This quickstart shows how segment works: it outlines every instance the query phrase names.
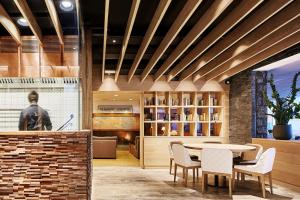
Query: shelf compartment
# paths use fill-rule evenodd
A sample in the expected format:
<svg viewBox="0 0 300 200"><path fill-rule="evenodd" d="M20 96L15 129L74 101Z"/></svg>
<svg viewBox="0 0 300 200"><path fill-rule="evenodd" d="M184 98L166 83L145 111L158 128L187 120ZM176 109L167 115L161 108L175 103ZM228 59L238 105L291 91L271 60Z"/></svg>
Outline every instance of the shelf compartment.
<svg viewBox="0 0 300 200"><path fill-rule="evenodd" d="M195 128L195 123L186 123L186 122L182 125L184 126L183 129L183 135L186 136L194 136L195 130L196 126Z"/></svg>
<svg viewBox="0 0 300 200"><path fill-rule="evenodd" d="M144 107L144 121L155 121L156 119L156 109L155 107L151 108L148 108Z"/></svg>
<svg viewBox="0 0 300 200"><path fill-rule="evenodd" d="M212 106L222 106L222 93L220 92L210 92L210 96L209 103L210 101L209 105Z"/></svg>
<svg viewBox="0 0 300 200"><path fill-rule="evenodd" d="M183 92L182 100L183 102L183 106L195 106L196 97L195 92Z"/></svg>
<svg viewBox="0 0 300 200"><path fill-rule="evenodd" d="M182 106L182 93L180 92L170 92L170 106Z"/></svg>
<svg viewBox="0 0 300 200"><path fill-rule="evenodd" d="M196 136L208 136L209 134L209 123L203 123L197 122L196 125Z"/></svg>
<svg viewBox="0 0 300 200"><path fill-rule="evenodd" d="M159 106L169 106L169 92L157 92L156 95L157 98L155 99L157 100L156 105Z"/></svg>
<svg viewBox="0 0 300 200"><path fill-rule="evenodd" d="M196 105L199 106L209 106L209 92L198 92L197 94L196 101Z"/></svg>
<svg viewBox="0 0 300 200"><path fill-rule="evenodd" d="M209 108L197 108L196 111L196 121L208 121L209 119Z"/></svg>
<svg viewBox="0 0 300 200"><path fill-rule="evenodd" d="M170 136L182 136L183 134L183 124L179 122L171 122L170 125Z"/></svg>
<svg viewBox="0 0 300 200"><path fill-rule="evenodd" d="M195 121L195 106L194 108L184 107L183 110L183 121Z"/></svg>
<svg viewBox="0 0 300 200"><path fill-rule="evenodd" d="M210 136L221 136L222 134L222 123L210 123Z"/></svg>
<svg viewBox="0 0 300 200"><path fill-rule="evenodd" d="M210 117L210 121L222 121L222 108L218 107L211 107L210 109L209 107Z"/></svg>
<svg viewBox="0 0 300 200"><path fill-rule="evenodd" d="M152 123L144 123L144 135L147 136L156 136L156 127L157 129L156 124L155 122L150 122Z"/></svg>
<svg viewBox="0 0 300 200"><path fill-rule="evenodd" d="M158 122L163 121L169 121L170 119L169 108L167 107L157 107L157 114L156 118Z"/></svg>
<svg viewBox="0 0 300 200"><path fill-rule="evenodd" d="M158 122L157 125L157 136L168 136L169 132L169 128L170 124L166 122L164 123Z"/></svg>
<svg viewBox="0 0 300 200"><path fill-rule="evenodd" d="M155 106L156 101L156 97L155 92L145 92L144 95L144 106Z"/></svg>

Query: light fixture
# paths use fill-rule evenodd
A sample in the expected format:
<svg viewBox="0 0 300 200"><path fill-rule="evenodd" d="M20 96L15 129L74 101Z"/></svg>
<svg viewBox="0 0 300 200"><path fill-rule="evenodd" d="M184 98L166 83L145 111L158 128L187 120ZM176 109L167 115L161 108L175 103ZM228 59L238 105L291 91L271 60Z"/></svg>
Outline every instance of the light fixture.
<svg viewBox="0 0 300 200"><path fill-rule="evenodd" d="M129 101L132 101L134 99L130 98L129 97Z"/></svg>
<svg viewBox="0 0 300 200"><path fill-rule="evenodd" d="M62 0L59 5L60 9L64 11L72 11L74 7L73 3L69 0Z"/></svg>
<svg viewBox="0 0 300 200"><path fill-rule="evenodd" d="M120 95L116 94L114 96L116 97Z"/></svg>
<svg viewBox="0 0 300 200"><path fill-rule="evenodd" d="M18 24L22 26L28 26L28 23L26 19L22 17L20 17L17 21Z"/></svg>
<svg viewBox="0 0 300 200"><path fill-rule="evenodd" d="M118 42L114 39L111 41L114 43Z"/></svg>

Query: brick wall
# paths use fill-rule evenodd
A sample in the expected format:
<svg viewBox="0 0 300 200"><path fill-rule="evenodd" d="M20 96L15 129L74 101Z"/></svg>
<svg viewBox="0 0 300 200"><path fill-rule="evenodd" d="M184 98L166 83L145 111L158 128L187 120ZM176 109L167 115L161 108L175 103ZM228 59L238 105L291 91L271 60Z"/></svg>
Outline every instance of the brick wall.
<svg viewBox="0 0 300 200"><path fill-rule="evenodd" d="M91 140L89 131L83 131L85 132L69 133L33 132L20 133L0 133L0 199L81 199L90 199L90 169L91 171L90 148Z"/></svg>
<svg viewBox="0 0 300 200"><path fill-rule="evenodd" d="M236 143L240 144L251 143L251 138L257 136L257 134L263 134L267 129L267 116L263 114L267 111L267 107L265 105L263 101L261 92L266 86L266 82L265 78L264 73L260 72L254 72L249 70L238 74L231 79L229 98L229 139L230 143Z"/></svg>

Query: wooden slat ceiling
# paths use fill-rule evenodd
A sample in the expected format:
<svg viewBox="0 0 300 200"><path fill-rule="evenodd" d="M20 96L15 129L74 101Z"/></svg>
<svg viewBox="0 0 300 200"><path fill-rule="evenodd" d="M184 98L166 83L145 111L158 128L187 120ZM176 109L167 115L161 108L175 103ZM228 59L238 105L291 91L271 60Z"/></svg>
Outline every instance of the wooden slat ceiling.
<svg viewBox="0 0 300 200"><path fill-rule="evenodd" d="M93 29L93 67L102 69L100 76L104 75L105 70L116 70L115 80L117 81L120 75L127 75L130 82L135 74L142 81L148 78L155 80L177 80L182 81L188 79L195 81L212 80L222 81L279 53L289 53L300 48L293 48L299 45L299 27L300 1L296 0L201 0L138 0L109 0L109 7L105 8L105 1L90 0L86 1L81 0L81 7L85 26ZM105 17L105 13L109 14L106 28Z"/></svg>
<svg viewBox="0 0 300 200"><path fill-rule="evenodd" d="M63 39L63 35L78 35L77 8L75 0L69 0L73 5L73 9L69 11L63 11L60 7L61 0L43 0L39 1L33 0L0 0L0 22L3 26L0 26L0 36L4 36L11 35L19 46L22 42L19 36L34 36L38 41L40 45L43 45L43 36L57 35L60 44L64 45ZM17 23L18 18L22 18L26 19L29 26L22 26Z"/></svg>

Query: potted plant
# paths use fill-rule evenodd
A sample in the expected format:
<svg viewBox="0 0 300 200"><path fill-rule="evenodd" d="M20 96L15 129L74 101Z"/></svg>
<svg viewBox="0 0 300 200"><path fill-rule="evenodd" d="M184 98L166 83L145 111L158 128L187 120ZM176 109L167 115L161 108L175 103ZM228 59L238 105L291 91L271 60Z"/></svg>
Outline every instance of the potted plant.
<svg viewBox="0 0 300 200"><path fill-rule="evenodd" d="M273 137L276 139L288 140L292 138L292 129L290 124L288 124L290 120L296 118L300 119L300 103L295 103L296 97L298 92L300 92L300 88L297 88L297 81L299 74L300 76L300 71L294 75L293 81L291 86L291 90L290 94L286 97L281 97L274 83L274 79L273 74L271 74L270 79L267 81L270 85L272 92L272 99L269 99L265 90L263 93L263 97L265 102L267 106L271 111L272 113L270 114L266 114L272 116L275 120L275 124L273 127ZM275 101L272 100L274 99Z"/></svg>

